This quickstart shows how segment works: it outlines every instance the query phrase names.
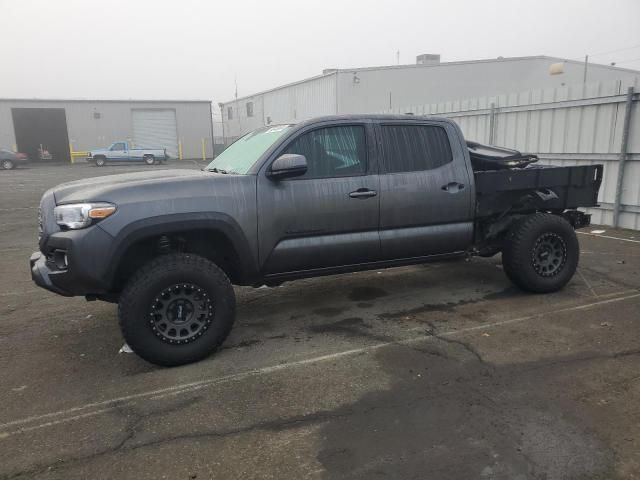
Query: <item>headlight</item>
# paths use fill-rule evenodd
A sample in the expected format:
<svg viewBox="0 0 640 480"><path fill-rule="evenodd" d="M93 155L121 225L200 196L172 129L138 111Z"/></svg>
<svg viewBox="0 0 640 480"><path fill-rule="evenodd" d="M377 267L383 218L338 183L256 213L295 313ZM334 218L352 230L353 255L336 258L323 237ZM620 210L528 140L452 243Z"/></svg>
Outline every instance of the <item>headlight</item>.
<svg viewBox="0 0 640 480"><path fill-rule="evenodd" d="M107 203L84 203L80 204L71 204L58 206L54 208L54 217L58 225L71 229L79 229L87 227L95 220L99 220L107 217L114 213L116 209L115 205Z"/></svg>

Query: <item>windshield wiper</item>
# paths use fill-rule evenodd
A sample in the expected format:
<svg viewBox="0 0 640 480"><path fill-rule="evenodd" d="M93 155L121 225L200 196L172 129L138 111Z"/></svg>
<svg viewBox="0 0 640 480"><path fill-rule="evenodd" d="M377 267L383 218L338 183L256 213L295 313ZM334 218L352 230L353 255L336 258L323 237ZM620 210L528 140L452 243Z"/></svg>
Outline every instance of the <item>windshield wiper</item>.
<svg viewBox="0 0 640 480"><path fill-rule="evenodd" d="M215 168L208 169L206 170L215 173L226 174L230 173L223 169L221 169L214 167Z"/></svg>

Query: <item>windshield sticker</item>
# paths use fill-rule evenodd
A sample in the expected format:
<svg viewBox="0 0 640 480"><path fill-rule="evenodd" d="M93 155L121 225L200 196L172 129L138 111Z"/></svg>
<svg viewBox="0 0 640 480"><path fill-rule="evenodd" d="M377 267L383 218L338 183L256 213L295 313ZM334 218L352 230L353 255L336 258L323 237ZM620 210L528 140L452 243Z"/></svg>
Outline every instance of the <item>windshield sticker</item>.
<svg viewBox="0 0 640 480"><path fill-rule="evenodd" d="M289 127L288 125L280 125L282 126L280 126L273 127L269 129L264 133L273 133L282 131Z"/></svg>

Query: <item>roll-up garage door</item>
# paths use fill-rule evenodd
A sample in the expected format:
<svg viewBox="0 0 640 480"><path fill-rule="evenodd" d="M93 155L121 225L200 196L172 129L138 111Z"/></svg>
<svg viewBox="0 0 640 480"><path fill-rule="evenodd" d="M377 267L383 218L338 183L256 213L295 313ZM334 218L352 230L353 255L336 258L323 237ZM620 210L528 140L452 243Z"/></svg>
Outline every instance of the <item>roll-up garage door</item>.
<svg viewBox="0 0 640 480"><path fill-rule="evenodd" d="M164 148L172 158L178 158L178 146L176 120L175 110L167 109L132 109L133 139L136 148Z"/></svg>

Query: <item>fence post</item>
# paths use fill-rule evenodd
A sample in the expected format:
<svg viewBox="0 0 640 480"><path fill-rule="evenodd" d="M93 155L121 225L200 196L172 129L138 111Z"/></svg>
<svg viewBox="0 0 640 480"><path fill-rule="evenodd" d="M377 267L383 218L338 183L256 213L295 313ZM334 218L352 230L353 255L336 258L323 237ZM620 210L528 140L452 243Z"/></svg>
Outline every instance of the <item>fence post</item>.
<svg viewBox="0 0 640 480"><path fill-rule="evenodd" d="M495 138L494 134L495 130L495 116L496 112L495 103L492 102L490 108L489 129L489 142L488 140L489 145L493 145L494 143Z"/></svg>
<svg viewBox="0 0 640 480"><path fill-rule="evenodd" d="M623 190L624 172L627 156L631 117L631 112L633 105L634 88L632 87L628 87L625 105L625 112L622 135L621 146L619 157L617 181L616 185L614 206L613 213L613 225L615 229L619 226L619 219L621 207L621 201Z"/></svg>
<svg viewBox="0 0 640 480"><path fill-rule="evenodd" d="M202 137L201 142L202 158L203 162L206 162L206 156L205 143L205 139L203 138Z"/></svg>
<svg viewBox="0 0 640 480"><path fill-rule="evenodd" d="M179 160L183 160L182 143L181 138L178 143L178 154Z"/></svg>

